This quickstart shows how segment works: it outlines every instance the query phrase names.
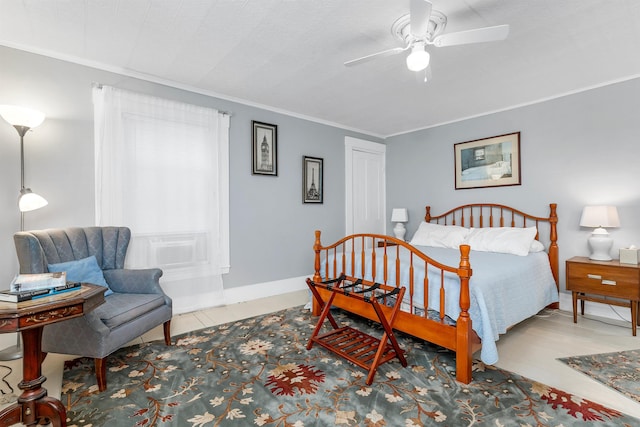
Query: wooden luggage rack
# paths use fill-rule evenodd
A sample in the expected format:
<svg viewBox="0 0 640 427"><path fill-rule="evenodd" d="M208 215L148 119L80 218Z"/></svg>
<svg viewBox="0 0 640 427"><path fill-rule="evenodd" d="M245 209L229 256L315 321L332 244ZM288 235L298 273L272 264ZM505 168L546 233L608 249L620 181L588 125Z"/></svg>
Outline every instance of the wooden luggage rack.
<svg viewBox="0 0 640 427"><path fill-rule="evenodd" d="M352 278L343 274L335 279L316 283L307 278L306 282L322 310L318 321L307 346L308 351L316 343L362 368L368 370L366 385L371 385L378 366L397 357L404 368L408 365L403 353L398 344L392 329L395 318L401 304L406 289L387 286L377 283L366 282L361 279ZM354 299L356 304L368 304L372 306L384 330L382 337L378 339L348 326L340 327L330 313L333 300L338 293ZM326 318L334 329L326 333L319 334ZM324 301L317 288L322 288L331 292L328 301ZM385 304L394 301L390 308ZM378 301L383 301L383 306Z"/></svg>

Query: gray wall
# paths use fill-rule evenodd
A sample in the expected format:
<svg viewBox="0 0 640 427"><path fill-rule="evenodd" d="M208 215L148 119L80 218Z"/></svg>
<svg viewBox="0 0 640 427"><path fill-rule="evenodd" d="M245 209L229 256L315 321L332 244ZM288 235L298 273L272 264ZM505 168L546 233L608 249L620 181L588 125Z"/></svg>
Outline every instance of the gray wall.
<svg viewBox="0 0 640 427"><path fill-rule="evenodd" d="M376 141L371 137L277 113L0 46L0 103L30 106L48 114L44 123L26 136L26 184L50 200L46 208L25 214L26 229L94 224L93 130L91 84L95 82L233 112L230 135L231 273L224 278L226 289L310 274L312 258L313 229L323 229L323 242L333 241L344 233L344 135ZM640 195L636 162L640 153L640 78L533 105L387 139L387 211L394 207L409 207L408 237L412 235L428 203L436 213L462 203L484 201L508 204L534 214L546 215L548 203L558 202L560 256L562 261L572 256L589 254L586 240L591 232L578 226L581 209L586 204L610 203L618 206L622 227L612 231L615 254L620 246L640 245ZM453 143L521 131L522 186L481 189L454 190ZM20 226L16 202L20 183L18 134L10 126L0 122L0 279L6 284L17 271L12 235ZM250 172L251 119L279 125L279 177L252 176ZM304 154L325 158L325 204L304 206L301 201L301 159Z"/></svg>
<svg viewBox="0 0 640 427"><path fill-rule="evenodd" d="M366 137L358 133L224 100L0 46L0 104L14 104L39 109L47 114L46 122L25 136L25 184L48 199L49 205L43 209L25 214L25 229L94 225L94 175L92 83L99 83L232 112L230 135L230 232L231 272L223 278L225 289L311 274L313 265L312 248L315 228L321 228L326 239L337 239L344 231L344 136ZM18 270L12 236L20 227L17 197L20 187L19 152L19 137L14 129L2 120L0 128L0 283L7 285ZM251 175L251 123L252 119L278 125L278 177ZM302 155L324 158L324 204L302 204Z"/></svg>
<svg viewBox="0 0 640 427"><path fill-rule="evenodd" d="M618 248L634 244L640 247L640 196L638 162L640 155L640 79L635 79L541 103L394 137L387 139L387 207L408 207L410 219L406 238L411 238L424 214L424 205L432 205L432 214L437 214L461 204L477 202L489 202L507 204L536 215L548 215L548 203L557 202L559 219L558 227L561 267L561 284L564 289L564 260L573 256L589 254L587 240L592 230L578 227L583 206L589 204L612 204L618 207L622 227L609 230L614 240L612 256L617 259ZM454 143L521 131L521 160L522 186L454 190Z"/></svg>

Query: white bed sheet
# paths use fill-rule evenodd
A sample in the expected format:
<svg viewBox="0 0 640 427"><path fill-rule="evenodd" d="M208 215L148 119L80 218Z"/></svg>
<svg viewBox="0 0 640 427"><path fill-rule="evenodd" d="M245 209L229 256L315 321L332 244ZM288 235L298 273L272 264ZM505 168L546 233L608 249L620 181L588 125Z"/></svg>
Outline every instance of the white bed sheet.
<svg viewBox="0 0 640 427"><path fill-rule="evenodd" d="M545 252L531 253L526 256L520 256L498 253L471 251L470 256L472 275L470 282L470 297L471 303L469 311L473 328L482 341L481 360L487 364L495 364L498 360L497 342L500 334L505 333L508 328L534 315L549 304L558 301L558 293L548 261L548 256ZM448 272L445 276L445 289L446 293L445 314L455 320L460 315L459 298L459 278L454 274ZM434 260L449 266L459 266L460 250L455 249L415 246L421 251ZM423 308L423 293L424 263L418 258L414 257L414 293L412 297L414 307ZM429 309L439 311L439 297L440 271L434 272L430 269ZM376 248L376 278L370 276L371 255L367 256L365 263L366 280L383 281L383 248ZM388 284L395 285L395 246L387 247L388 265ZM401 284L407 284L409 279L408 263L401 262ZM408 260L408 251L402 247L400 253L401 260ZM362 271L360 257L356 256L356 272ZM345 273L350 274L351 268L349 258ZM407 291L404 298L407 303L411 297ZM323 259L322 270L326 266ZM341 260L340 254L338 254L339 265ZM324 271L320 273L325 277Z"/></svg>

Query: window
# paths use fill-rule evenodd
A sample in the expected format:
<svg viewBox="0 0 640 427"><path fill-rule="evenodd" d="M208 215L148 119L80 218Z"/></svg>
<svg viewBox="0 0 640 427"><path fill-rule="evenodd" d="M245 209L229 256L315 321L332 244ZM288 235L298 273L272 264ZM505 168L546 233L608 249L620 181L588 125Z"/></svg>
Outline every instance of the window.
<svg viewBox="0 0 640 427"><path fill-rule="evenodd" d="M182 288L197 278L197 293L222 292L222 274L229 271L228 156L229 116L212 109L154 97L103 86L94 88L96 163L96 224L101 225L125 225L132 229L132 238L127 257L127 266L133 268L160 267L164 272L162 282L166 292L171 294L170 288Z"/></svg>

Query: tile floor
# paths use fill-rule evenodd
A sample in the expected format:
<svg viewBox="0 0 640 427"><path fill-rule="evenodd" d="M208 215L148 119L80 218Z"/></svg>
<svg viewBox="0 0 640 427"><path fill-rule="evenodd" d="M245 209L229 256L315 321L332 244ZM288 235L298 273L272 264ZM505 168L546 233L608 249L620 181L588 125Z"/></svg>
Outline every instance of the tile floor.
<svg viewBox="0 0 640 427"><path fill-rule="evenodd" d="M570 368L555 359L565 356L600 353L640 348L640 336L632 337L630 323L594 317L581 317L574 325L571 313L557 310L544 312L515 326L498 341L500 360L497 366L597 402L631 415L640 418L640 404ZM308 291L299 291L293 293L225 306L217 307L177 316L172 320L172 334L177 335L189 331L305 304L308 300ZM48 378L44 385L51 396L59 397L62 378L63 361L72 357L63 355L51 354L44 361L43 374ZM17 384L21 374L21 361L0 362L0 364L12 367L13 373L6 379L18 393ZM132 343L162 339L162 328L157 328Z"/></svg>

